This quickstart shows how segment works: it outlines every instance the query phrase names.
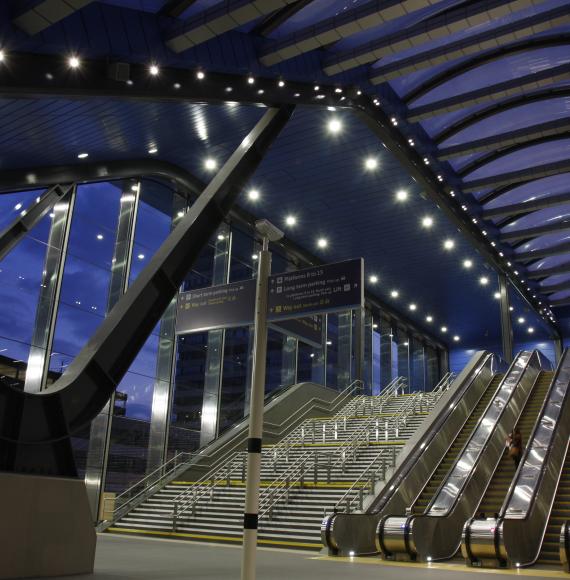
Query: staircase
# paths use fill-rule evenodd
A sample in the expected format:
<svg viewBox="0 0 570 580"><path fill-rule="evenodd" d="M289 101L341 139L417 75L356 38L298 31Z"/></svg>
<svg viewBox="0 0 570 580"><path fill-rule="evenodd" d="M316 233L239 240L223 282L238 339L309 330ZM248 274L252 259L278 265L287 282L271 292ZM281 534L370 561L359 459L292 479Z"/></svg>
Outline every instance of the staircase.
<svg viewBox="0 0 570 580"><path fill-rule="evenodd" d="M333 417L306 420L278 444L263 446L262 457L259 533L259 545L311 549L321 549L320 524L324 514L332 509L341 498L361 503L365 483L359 484L359 478L371 463L381 463L383 470L394 464L396 456L446 389L441 388L431 393L397 394L397 389L380 396L356 396ZM205 541L237 543L242 539L246 452L236 452L223 468L196 481L179 480L171 482L116 522L108 531L116 533L147 534Z"/></svg>
<svg viewBox="0 0 570 580"><path fill-rule="evenodd" d="M560 533L562 524L570 519L570 448L569 448L563 465L559 483L553 506L547 526L545 535L537 563L542 564L560 564L560 555L559 551Z"/></svg>
<svg viewBox="0 0 570 580"><path fill-rule="evenodd" d="M510 484L515 474L514 462L505 450L478 509L478 513L483 512L487 518L499 512L504 501ZM521 431L523 446L528 442L538 415L542 407L547 392L553 377L554 372L542 372L538 378L531 394L518 421L517 426Z"/></svg>
<svg viewBox="0 0 570 580"><path fill-rule="evenodd" d="M495 376L492 380L473 411L445 455L418 498L413 507L413 514L423 514L427 508L429 503L439 488L444 477L450 470L486 409L504 375L500 374Z"/></svg>

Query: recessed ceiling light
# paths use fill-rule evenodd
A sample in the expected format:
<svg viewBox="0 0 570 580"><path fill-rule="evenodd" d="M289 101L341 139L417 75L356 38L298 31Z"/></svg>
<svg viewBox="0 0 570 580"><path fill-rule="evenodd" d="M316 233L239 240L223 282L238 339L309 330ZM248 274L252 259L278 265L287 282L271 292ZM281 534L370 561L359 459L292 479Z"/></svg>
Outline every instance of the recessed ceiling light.
<svg viewBox="0 0 570 580"><path fill-rule="evenodd" d="M278 86L282 88L283 87L285 86L285 82L283 80L279 80L278 82Z"/></svg>
<svg viewBox="0 0 570 580"><path fill-rule="evenodd" d="M141 253L140 254L139 253L137 257L139 260L143 260L145 259L145 255Z"/></svg>
<svg viewBox="0 0 570 580"><path fill-rule="evenodd" d="M320 248L326 248L328 245L328 240L324 238L319 238L317 241L317 246Z"/></svg>
<svg viewBox="0 0 570 580"><path fill-rule="evenodd" d="M151 64L149 68L149 73L153 76L157 76L160 72L160 68L155 64Z"/></svg>
<svg viewBox="0 0 570 580"><path fill-rule="evenodd" d="M390 294L392 298L398 298L399 296L399 292L396 290L392 290Z"/></svg>
<svg viewBox="0 0 570 580"><path fill-rule="evenodd" d="M373 171L377 169L378 167L378 161L376 158L372 157L367 157L364 162L364 166L367 171Z"/></svg>
<svg viewBox="0 0 570 580"><path fill-rule="evenodd" d="M532 327L528 327L527 332L532 334L533 332L534 334L534 328Z"/></svg>
<svg viewBox="0 0 570 580"><path fill-rule="evenodd" d="M378 324L376 323L375 322L372 326L373 329L377 329L378 328Z"/></svg>
<svg viewBox="0 0 570 580"><path fill-rule="evenodd" d="M509 311L512 311L510 312L514 311L514 307L513 306L509 306Z"/></svg>
<svg viewBox="0 0 570 580"><path fill-rule="evenodd" d="M490 282L489 281L488 277L484 276L482 276L479 280L480 284L482 285L486 285Z"/></svg>
<svg viewBox="0 0 570 580"><path fill-rule="evenodd" d="M248 193L248 199L252 201L256 201L259 200L260 196L260 195L259 191L255 189L251 189Z"/></svg>
<svg viewBox="0 0 570 580"><path fill-rule="evenodd" d="M179 83L174 83L173 87L175 90L179 90L181 88L181 84Z"/></svg>
<svg viewBox="0 0 570 580"><path fill-rule="evenodd" d="M314 87L314 91L318 91L320 90L320 86L319 85L315 85Z"/></svg>
<svg viewBox="0 0 570 580"><path fill-rule="evenodd" d="M297 221L296 217L292 215L289 215L285 217L285 222L287 226L295 226L297 222Z"/></svg>
<svg viewBox="0 0 570 580"><path fill-rule="evenodd" d="M253 85L255 82L255 78L253 76L249 76L247 80L248 84Z"/></svg>
<svg viewBox="0 0 570 580"><path fill-rule="evenodd" d="M80 159L84 159L88 157L90 153L84 152L79 154L76 156Z"/></svg>
<svg viewBox="0 0 570 580"><path fill-rule="evenodd" d="M378 277L375 275L371 275L369 278L370 283L372 284L376 284L378 281Z"/></svg>
<svg viewBox="0 0 570 580"><path fill-rule="evenodd" d="M423 227L428 229L432 227L434 222L433 218L429 216L425 216L422 220L421 222L422 226Z"/></svg>
<svg viewBox="0 0 570 580"><path fill-rule="evenodd" d="M5 59L5 52L2 50L0 50L0 62L3 62Z"/></svg>
<svg viewBox="0 0 570 580"><path fill-rule="evenodd" d="M217 167L217 162L215 159L211 158L207 158L204 162L204 166L206 170L211 171L215 170Z"/></svg>
<svg viewBox="0 0 570 580"><path fill-rule="evenodd" d="M253 254L252 257L253 260L257 260L258 258L258 254Z"/></svg>
<svg viewBox="0 0 570 580"><path fill-rule="evenodd" d="M23 205L20 201L19 203L17 203L14 207L15 210L18 211L23 207Z"/></svg>
<svg viewBox="0 0 570 580"><path fill-rule="evenodd" d="M427 315L429 316L426 316L426 322L430 323L433 322L433 317L431 315Z"/></svg>
<svg viewBox="0 0 570 580"><path fill-rule="evenodd" d="M454 241L450 239L446 239L443 244L444 249L447 250L451 250L455 247L455 243Z"/></svg>
<svg viewBox="0 0 570 580"><path fill-rule="evenodd" d="M440 329L442 333L446 333L448 330L449 329L445 326L442 326L441 329Z"/></svg>
<svg viewBox="0 0 570 580"><path fill-rule="evenodd" d="M415 303L411 303L409 306L409 310L414 311L418 310L417 309L417 305Z"/></svg>
<svg viewBox="0 0 570 580"><path fill-rule="evenodd" d="M499 300L501 296L499 291L494 293L494 298L498 300Z"/></svg>
<svg viewBox="0 0 570 580"><path fill-rule="evenodd" d="M76 56L71 56L68 60L68 64L70 68L75 69L79 68L81 64L81 63L80 59Z"/></svg>
<svg viewBox="0 0 570 580"><path fill-rule="evenodd" d="M401 201L399 202L406 201L408 198L408 192L405 190L398 190L395 195L397 201Z"/></svg>
<svg viewBox="0 0 570 580"><path fill-rule="evenodd" d="M467 269L468 269L472 268L473 264L472 260L468 259L467 259L463 261L463 267Z"/></svg>
<svg viewBox="0 0 570 580"><path fill-rule="evenodd" d="M457 342L461 339L460 338L458 335L455 335L453 338L454 341Z"/></svg>
<svg viewBox="0 0 570 580"><path fill-rule="evenodd" d="M218 234L217 238L219 241L223 241L225 238L226 237L222 234Z"/></svg>
<svg viewBox="0 0 570 580"><path fill-rule="evenodd" d="M518 319L518 323L520 324L524 324L525 322L525 318L523 317L519 317Z"/></svg>
<svg viewBox="0 0 570 580"><path fill-rule="evenodd" d="M158 148L156 147L150 147L148 151L149 154L156 154L158 152Z"/></svg>
<svg viewBox="0 0 570 580"><path fill-rule="evenodd" d="M177 212L177 217L181 218L184 217L185 214L184 211L181 210Z"/></svg>
<svg viewBox="0 0 570 580"><path fill-rule="evenodd" d="M199 80L203 80L205 77L205 73L202 71L197 71L196 76L197 79Z"/></svg>
<svg viewBox="0 0 570 580"><path fill-rule="evenodd" d="M98 240L103 240L104 236L100 233L99 234L98 233L96 237L97 239Z"/></svg>
<svg viewBox="0 0 570 580"><path fill-rule="evenodd" d="M333 134L337 134L341 132L342 128L342 122L337 118L333 118L329 120L327 127L328 127L328 131Z"/></svg>

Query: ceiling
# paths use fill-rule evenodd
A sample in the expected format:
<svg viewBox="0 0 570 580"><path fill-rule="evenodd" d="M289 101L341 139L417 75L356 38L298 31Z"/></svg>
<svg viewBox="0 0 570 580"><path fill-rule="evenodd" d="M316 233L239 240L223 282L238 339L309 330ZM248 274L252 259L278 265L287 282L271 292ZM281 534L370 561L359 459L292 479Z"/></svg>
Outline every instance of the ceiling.
<svg viewBox="0 0 570 580"><path fill-rule="evenodd" d="M360 106L356 98L335 109L300 105L250 183L262 194L254 205L245 192L239 204L282 225L292 239L328 261L364 255L368 274L380 279L369 289L445 339L456 334L469 344L500 337L495 266L505 269L527 298L513 297L513 303L540 336L548 336L547 325L533 314L529 303L551 320L567 317L570 292L570 4L565 0L419 0L408 5L394 0L122 0L63 2L58 11L43 0L28 2L6 1L0 7L0 44L9 70L11 53L31 53L126 62L241 75L330 87L330 91L352 87L387 117L413 153L427 161L419 171L437 177L445 202L436 199L428 186L395 154L394 143L375 134L348 105ZM139 158L155 145L160 158L177 164L207 180L203 159L209 156L223 162L264 111L253 105L134 101L120 95L92 98L41 97L36 95L0 98L0 169L77 162L76 154L87 149L92 160ZM315 246L317 237L326 237L330 244L324 253ZM327 129L332 118L343 126L335 135ZM367 170L363 164L369 156L377 160L377 169ZM283 224L287 214L298 218L295 228ZM431 228L422 227L425 216L434 219ZM452 251L442 247L446 239L455 241ZM407 191L407 201L397 200L398 191ZM449 220L451 210L462 217Z"/></svg>

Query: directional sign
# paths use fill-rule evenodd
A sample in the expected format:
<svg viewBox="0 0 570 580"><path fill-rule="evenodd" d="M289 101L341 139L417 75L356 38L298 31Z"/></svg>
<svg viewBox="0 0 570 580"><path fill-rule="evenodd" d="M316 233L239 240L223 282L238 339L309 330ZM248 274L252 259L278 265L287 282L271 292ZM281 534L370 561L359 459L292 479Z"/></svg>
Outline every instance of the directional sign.
<svg viewBox="0 0 570 580"><path fill-rule="evenodd" d="M181 334L201 331L251 325L253 321L255 307L256 279L249 279L244 281L180 293L177 305L176 334Z"/></svg>
<svg viewBox="0 0 570 580"><path fill-rule="evenodd" d="M319 315L327 312L359 308L363 303L363 265L362 258L288 273L274 275L269 278L269 297L268 322L270 327L316 347L322 345L322 321ZM180 334L217 329L252 325L254 320L256 279L250 279L239 282L180 293L177 305L176 333Z"/></svg>
<svg viewBox="0 0 570 580"><path fill-rule="evenodd" d="M327 312L352 309L362 307L364 303L363 261L361 258L353 260L309 268L302 270L270 276L269 280L268 319L274 321Z"/></svg>

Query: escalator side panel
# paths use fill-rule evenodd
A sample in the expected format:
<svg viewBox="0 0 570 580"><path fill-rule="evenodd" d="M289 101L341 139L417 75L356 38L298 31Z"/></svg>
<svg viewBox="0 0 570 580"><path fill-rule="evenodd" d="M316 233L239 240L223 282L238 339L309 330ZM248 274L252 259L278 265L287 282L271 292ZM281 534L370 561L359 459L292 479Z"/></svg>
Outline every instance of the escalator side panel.
<svg viewBox="0 0 570 580"><path fill-rule="evenodd" d="M508 560L512 565L524 566L533 564L539 556L542 544L550 521L558 517L562 518L564 512L557 514L563 499L570 502L570 464L568 454L568 444L570 436L570 351L565 349L559 365L550 391L528 446L522 458L521 466L512 485L502 510L498 541L501 556ZM557 544L553 552L557 554Z"/></svg>
<svg viewBox="0 0 570 580"><path fill-rule="evenodd" d="M539 374L543 370L550 370L550 365L538 351L523 351L516 358L455 464L429 506L425 515L415 517L411 523L413 543L420 559L425 560L437 560L451 558L460 547L463 527L465 522L472 517L486 489L488 483L503 453L506 436L514 427L525 405Z"/></svg>
<svg viewBox="0 0 570 580"><path fill-rule="evenodd" d="M377 553L375 533L371 533L384 513L403 510L420 492L450 445L477 404L496 372L504 367L504 363L490 352L477 352L466 367L455 380L452 386L433 411L433 419L410 440L399 455L396 470L381 487L376 498L364 514L350 514L340 513L328 516L323 521L322 532L323 544L334 554L368 554Z"/></svg>

